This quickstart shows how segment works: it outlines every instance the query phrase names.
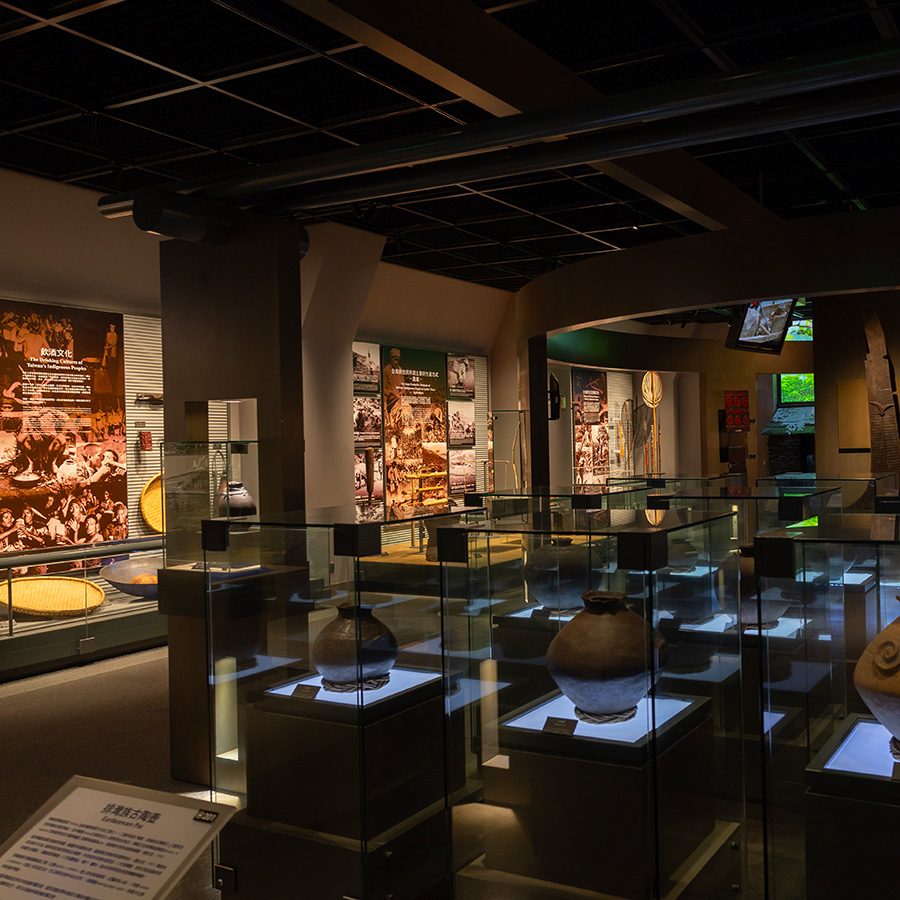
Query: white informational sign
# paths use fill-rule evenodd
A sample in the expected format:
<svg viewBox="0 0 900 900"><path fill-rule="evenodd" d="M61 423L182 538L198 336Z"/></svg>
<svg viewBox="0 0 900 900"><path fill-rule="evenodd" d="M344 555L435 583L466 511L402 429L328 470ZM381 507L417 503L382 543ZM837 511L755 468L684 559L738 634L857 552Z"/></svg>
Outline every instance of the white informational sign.
<svg viewBox="0 0 900 900"><path fill-rule="evenodd" d="M236 810L232 807L117 783L74 776L0 848L0 900L36 900L153 900L167 896Z"/></svg>

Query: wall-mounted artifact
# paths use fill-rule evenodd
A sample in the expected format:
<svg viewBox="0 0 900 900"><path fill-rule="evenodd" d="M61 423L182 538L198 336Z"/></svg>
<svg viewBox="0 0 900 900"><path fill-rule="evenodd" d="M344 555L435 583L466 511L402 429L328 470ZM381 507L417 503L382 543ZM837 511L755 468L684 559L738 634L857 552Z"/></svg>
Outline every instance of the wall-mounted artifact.
<svg viewBox="0 0 900 900"><path fill-rule="evenodd" d="M659 425L657 415L657 409L662 401L663 393L663 385L661 377L657 372L651 370L645 373L642 380L641 391L645 405L652 411L652 419L651 442L649 449L647 461L649 465L645 474L661 474L661 459Z"/></svg>
<svg viewBox="0 0 900 900"><path fill-rule="evenodd" d="M143 404L153 406L160 406L164 404L164 396L160 393L140 392L135 395L135 404Z"/></svg>
<svg viewBox="0 0 900 900"><path fill-rule="evenodd" d="M387 684L398 653L397 641L390 629L374 615L371 606L343 603L337 608L338 614L321 632L312 647L312 663L322 677L325 690L345 691L377 689Z"/></svg>
<svg viewBox="0 0 900 900"><path fill-rule="evenodd" d="M875 717L891 733L890 749L895 759L900 763L900 617L879 633L865 649L854 670L854 684L861 697Z"/></svg>
<svg viewBox="0 0 900 900"><path fill-rule="evenodd" d="M626 594L588 590L583 596L584 608L553 639L547 653L548 670L559 688L574 703L576 715L584 721L599 723L625 721L634 717L638 704L651 687L654 673L667 662L667 644L659 632L651 634L650 626L643 617L626 608Z"/></svg>
<svg viewBox="0 0 900 900"><path fill-rule="evenodd" d="M529 549L523 570L529 596L537 601L546 609L556 612L564 612L581 607L585 586L590 584L591 562L591 548L586 544L574 544L571 538L557 538Z"/></svg>
<svg viewBox="0 0 900 900"><path fill-rule="evenodd" d="M59 576L37 576L12 579L10 591L12 611L16 615L40 618L57 618L83 616L96 610L105 600L105 593L101 587L83 578ZM7 595L0 592L0 608L6 605Z"/></svg>
<svg viewBox="0 0 900 900"><path fill-rule="evenodd" d="M725 411L725 424L726 432L750 432L749 396L749 392L745 390L725 390L724 395Z"/></svg>
<svg viewBox="0 0 900 900"><path fill-rule="evenodd" d="M157 533L162 533L164 529L163 512L163 490L161 476L157 474L148 481L143 488L140 497L140 509L142 517L149 529Z"/></svg>
<svg viewBox="0 0 900 900"><path fill-rule="evenodd" d="M220 479L216 493L215 502L216 516L223 516L234 517L255 515L258 510L250 493L241 481L228 481L224 474Z"/></svg>
<svg viewBox="0 0 900 900"><path fill-rule="evenodd" d="M878 314L870 309L864 313L863 320L868 351L865 362L871 441L871 472L900 472L900 433L898 429L898 406L894 368L886 344L884 332Z"/></svg>

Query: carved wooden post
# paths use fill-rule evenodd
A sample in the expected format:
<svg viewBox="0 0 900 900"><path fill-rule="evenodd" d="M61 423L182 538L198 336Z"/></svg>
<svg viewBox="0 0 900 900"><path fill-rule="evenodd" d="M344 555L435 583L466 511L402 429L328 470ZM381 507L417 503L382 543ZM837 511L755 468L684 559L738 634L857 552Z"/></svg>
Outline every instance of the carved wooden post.
<svg viewBox="0 0 900 900"><path fill-rule="evenodd" d="M898 429L898 410L894 370L887 348L883 329L878 315L874 310L865 311L863 318L868 351L865 362L871 438L871 472L900 472L900 433Z"/></svg>

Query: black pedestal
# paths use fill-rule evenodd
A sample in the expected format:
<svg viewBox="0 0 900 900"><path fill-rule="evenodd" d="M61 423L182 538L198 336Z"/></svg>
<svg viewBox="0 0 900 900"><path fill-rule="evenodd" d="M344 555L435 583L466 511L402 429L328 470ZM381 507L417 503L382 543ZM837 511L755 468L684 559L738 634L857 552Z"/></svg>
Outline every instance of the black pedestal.
<svg viewBox="0 0 900 900"><path fill-rule="evenodd" d="M878 897L893 893L897 876L896 845L900 827L900 764L893 761L888 750L888 733L871 718L855 716L849 717L807 768L807 789L805 800L807 898L811 900L832 900L839 897L860 898ZM856 735L856 728L871 728L878 739L869 745L870 753L857 751L853 759L840 753Z"/></svg>
<svg viewBox="0 0 900 900"><path fill-rule="evenodd" d="M444 712L440 677L392 697L360 707L295 696L268 694L254 705L247 720L247 811L253 817L354 839L371 839L444 800Z"/></svg>
<svg viewBox="0 0 900 900"><path fill-rule="evenodd" d="M508 768L485 767L485 803L509 808L486 832L485 867L533 879L623 897L665 895L667 878L715 831L713 734L708 699L686 698L691 701L687 709L658 730L654 744L647 738L628 745L596 739L515 729L508 724L519 712L500 725L500 749L508 758Z"/></svg>
<svg viewBox="0 0 900 900"><path fill-rule="evenodd" d="M367 854L363 855L361 843L254 818L243 811L236 814L221 834L219 848L220 863L234 871L235 892L222 892L225 900L359 900L442 900L449 897L448 814L442 810L381 841L369 845Z"/></svg>

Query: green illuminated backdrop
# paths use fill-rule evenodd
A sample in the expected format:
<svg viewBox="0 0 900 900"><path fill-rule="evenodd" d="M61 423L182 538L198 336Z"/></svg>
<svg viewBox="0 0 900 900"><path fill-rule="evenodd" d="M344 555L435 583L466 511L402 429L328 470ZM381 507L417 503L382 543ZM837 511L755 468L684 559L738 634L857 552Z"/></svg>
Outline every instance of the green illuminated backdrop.
<svg viewBox="0 0 900 900"><path fill-rule="evenodd" d="M779 391L781 403L813 403L815 399L814 386L814 373L793 373L791 374L783 374L779 376Z"/></svg>

